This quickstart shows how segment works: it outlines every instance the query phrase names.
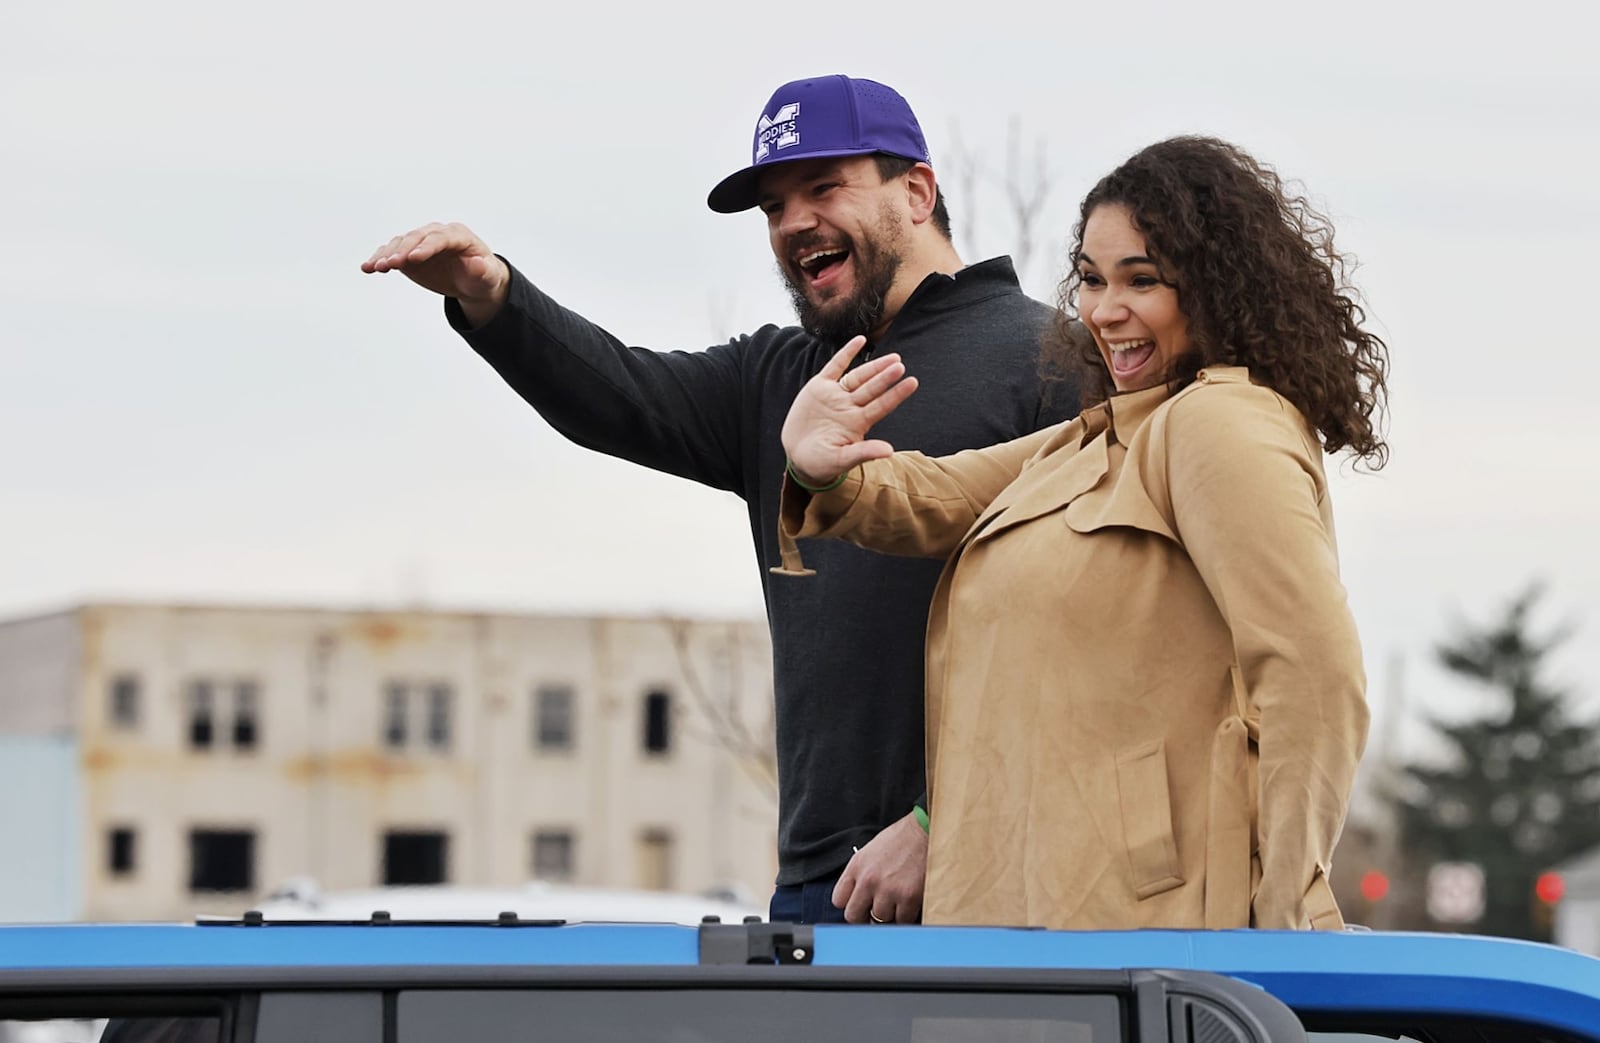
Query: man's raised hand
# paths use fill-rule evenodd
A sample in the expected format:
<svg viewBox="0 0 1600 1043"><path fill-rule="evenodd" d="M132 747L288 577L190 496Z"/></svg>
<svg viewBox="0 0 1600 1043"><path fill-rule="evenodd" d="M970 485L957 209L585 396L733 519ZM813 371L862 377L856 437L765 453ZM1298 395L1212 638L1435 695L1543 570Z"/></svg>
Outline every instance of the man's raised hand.
<svg viewBox="0 0 1600 1043"><path fill-rule="evenodd" d="M509 291L510 273L507 265L470 229L459 223L432 223L395 237L377 249L361 266L362 272L373 273L400 271L417 284L436 293L457 299L470 323L477 327L492 318L504 302Z"/></svg>

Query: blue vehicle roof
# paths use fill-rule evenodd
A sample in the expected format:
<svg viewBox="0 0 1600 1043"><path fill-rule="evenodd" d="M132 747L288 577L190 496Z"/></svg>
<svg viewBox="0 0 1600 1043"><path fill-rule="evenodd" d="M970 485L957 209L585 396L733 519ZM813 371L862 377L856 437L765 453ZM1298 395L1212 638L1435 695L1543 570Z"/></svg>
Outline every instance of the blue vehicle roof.
<svg viewBox="0 0 1600 1043"><path fill-rule="evenodd" d="M1195 931L1069 932L1004 928L817 925L812 930L814 967L979 970L1119 970L1139 968L1211 971L1257 984L1300 1012L1337 1013L1399 1012L1523 1020L1552 1027L1592 1031L1600 1022L1600 959L1545 944L1461 935L1360 932ZM332 925L272 923L262 926L106 925L0 926L0 984L11 971L145 971L154 969L504 967L690 967L700 963L699 928L648 924L492 925Z"/></svg>

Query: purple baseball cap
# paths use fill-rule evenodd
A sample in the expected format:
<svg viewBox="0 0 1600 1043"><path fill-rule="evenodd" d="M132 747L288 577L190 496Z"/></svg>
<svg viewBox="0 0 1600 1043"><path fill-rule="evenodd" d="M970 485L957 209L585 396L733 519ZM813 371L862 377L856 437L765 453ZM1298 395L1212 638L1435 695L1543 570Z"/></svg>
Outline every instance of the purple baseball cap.
<svg viewBox="0 0 1600 1043"><path fill-rule="evenodd" d="M919 125L906 100L894 89L874 81L834 75L791 81L774 92L758 120L754 133L751 165L722 180L709 193L707 203L712 210L723 213L737 213L756 206L758 174L763 167L794 160L885 153L920 162L929 163L928 149Z"/></svg>

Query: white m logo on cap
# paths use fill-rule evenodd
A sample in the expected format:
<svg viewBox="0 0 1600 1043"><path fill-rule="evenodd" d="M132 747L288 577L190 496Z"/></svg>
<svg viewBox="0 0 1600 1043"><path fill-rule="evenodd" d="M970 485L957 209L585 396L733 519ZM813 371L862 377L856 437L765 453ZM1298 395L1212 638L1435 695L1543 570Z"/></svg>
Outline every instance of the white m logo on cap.
<svg viewBox="0 0 1600 1043"><path fill-rule="evenodd" d="M763 114L758 122L757 143L753 162L758 163L767 157L772 149L783 149L799 143L800 139L797 122L800 107L799 103L789 103L778 109L771 118Z"/></svg>

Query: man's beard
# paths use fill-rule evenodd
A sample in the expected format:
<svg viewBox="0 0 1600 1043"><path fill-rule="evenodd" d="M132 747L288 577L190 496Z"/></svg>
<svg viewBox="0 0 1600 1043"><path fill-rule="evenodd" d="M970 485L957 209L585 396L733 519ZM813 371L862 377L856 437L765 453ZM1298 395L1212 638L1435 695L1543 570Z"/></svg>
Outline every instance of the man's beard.
<svg viewBox="0 0 1600 1043"><path fill-rule="evenodd" d="M887 205L881 212L875 236L865 241L849 240L850 262L854 267L855 290L849 297L832 299L822 304L815 303L806 293L801 272L798 282L785 263L779 263L779 272L788 290L800 324L805 330L829 345L840 346L856 335L870 336L883 320L887 297L903 261L899 249L901 234L897 215ZM815 245L833 245L818 241Z"/></svg>

